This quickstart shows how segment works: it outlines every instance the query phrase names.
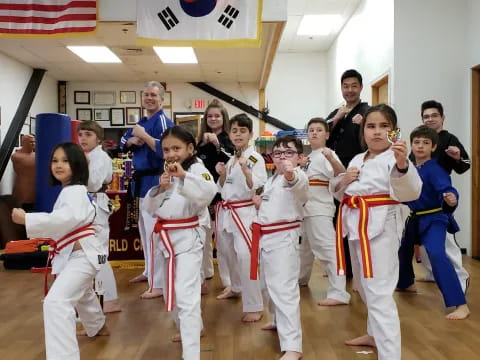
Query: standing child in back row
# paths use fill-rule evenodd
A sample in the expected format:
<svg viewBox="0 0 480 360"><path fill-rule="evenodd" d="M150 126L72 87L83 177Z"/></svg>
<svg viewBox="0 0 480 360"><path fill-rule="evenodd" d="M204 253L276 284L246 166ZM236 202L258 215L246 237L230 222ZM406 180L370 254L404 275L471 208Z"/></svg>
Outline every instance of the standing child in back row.
<svg viewBox="0 0 480 360"><path fill-rule="evenodd" d="M346 342L347 345L377 346L379 360L401 360L401 342L400 325L397 308L393 296L398 279L399 264L398 259L398 251L403 224L399 202L413 201L419 197L422 183L417 171L407 158L407 150L405 141L395 138L389 139L392 130L397 130L397 119L394 110L387 105L381 104L370 108L361 123L361 133L367 148L366 152L356 155L351 161L345 174L340 175L334 179L332 185L336 192L334 195L341 201L337 223L337 258L339 274L345 274L345 261L343 249L343 235L348 236L354 278L361 296L368 309L367 334Z"/></svg>
<svg viewBox="0 0 480 360"><path fill-rule="evenodd" d="M103 128L94 121L84 121L79 126L77 131L80 144L86 155L89 161L89 168L88 191L94 198L98 206L95 221L96 234L98 239L104 243L108 250L109 244L109 217L111 213L108 196L105 192L107 185L112 181L112 160L102 148L103 132ZM117 286L112 268L108 260L101 268L96 277L96 285L105 290L103 307L104 313L116 312L121 310L118 300Z"/></svg>
<svg viewBox="0 0 480 360"><path fill-rule="evenodd" d="M291 135L287 135L277 139L273 147L272 155L275 166L275 174L266 181L263 194L254 196L255 205L258 209L258 215L253 225L251 278L257 279L257 264L259 259L261 266L261 278L264 295L269 304L270 314L272 318L270 323L262 327L263 330L278 330L281 351L285 353L280 360L296 360L302 357L302 332L300 318L300 295L298 282L299 266L299 257L297 248L301 221L303 217L303 207L308 197L308 180L306 175L298 166L300 160L303 156L303 146L300 140Z"/></svg>
<svg viewBox="0 0 480 360"><path fill-rule="evenodd" d="M335 205L329 189L329 180L346 171L335 152L325 147L329 134L328 125L323 118L312 118L307 125L308 139L312 147L312 151L305 166L305 170L309 180L309 197L304 209L303 233L301 247L301 273L310 275L313 263L313 257L312 252L321 263L328 275L329 286L326 297L317 304L324 306L347 305L350 300L350 295L346 290L346 277L337 275L335 245L335 231L333 223L333 219L335 212ZM302 283L307 283L309 279L300 279Z"/></svg>
<svg viewBox="0 0 480 360"><path fill-rule="evenodd" d="M407 204L411 210L405 229L399 253L400 264L398 288L416 292L412 260L415 241L425 247L432 266L434 278L440 289L447 307L456 306L455 310L445 317L451 320L461 320L467 318L470 313L460 281L451 262L447 256L445 238L447 231L453 233L459 230L458 226L452 214L458 203L458 192L451 184L451 180L446 170L440 166L436 160L431 158L432 154L435 150L438 143L438 132L424 125L416 128L410 135L412 152L415 158L416 167L423 182L422 192L420 198Z"/></svg>
<svg viewBox="0 0 480 360"><path fill-rule="evenodd" d="M52 274L58 275L43 302L46 354L46 360L80 360L80 354L76 334L75 309L88 336L104 335L108 333L105 324L105 316L92 286L94 277L106 260L107 249L104 242L97 239L93 226L96 210L94 201L88 193L86 187L89 175L87 160L83 151L76 143L63 143L54 148L51 159L49 180L52 185L63 185L51 213L26 213L21 209L12 209L12 222L25 225L28 238L51 238L54 242L49 257L53 257L52 264Z"/></svg>
<svg viewBox="0 0 480 360"><path fill-rule="evenodd" d="M253 122L244 114L239 114L230 119L230 138L235 148L235 154L226 164L219 162L216 167L216 171L220 176L217 183L223 200L217 208L217 243L218 249L228 261L231 284L231 288L227 287L216 299L225 299L242 295L243 311L242 321L253 322L262 319L263 305L260 282L250 280L251 236L251 225L256 213L252 199L257 189L262 188L267 179L267 175L263 158L249 143L253 135Z"/></svg>

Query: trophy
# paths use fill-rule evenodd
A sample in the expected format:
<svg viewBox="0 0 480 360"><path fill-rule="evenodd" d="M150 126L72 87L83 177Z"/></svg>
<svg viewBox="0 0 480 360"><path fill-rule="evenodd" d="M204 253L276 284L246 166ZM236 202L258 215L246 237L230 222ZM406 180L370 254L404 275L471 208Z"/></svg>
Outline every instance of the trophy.
<svg viewBox="0 0 480 360"><path fill-rule="evenodd" d="M169 171L169 167L172 166L178 166L176 161L165 161L164 164L164 171L168 173ZM172 184L174 181L174 177L172 176L170 176L170 183Z"/></svg>
<svg viewBox="0 0 480 360"><path fill-rule="evenodd" d="M399 140L401 139L401 133L400 128L396 128L398 129L388 131L387 134L387 140L392 144L393 144Z"/></svg>

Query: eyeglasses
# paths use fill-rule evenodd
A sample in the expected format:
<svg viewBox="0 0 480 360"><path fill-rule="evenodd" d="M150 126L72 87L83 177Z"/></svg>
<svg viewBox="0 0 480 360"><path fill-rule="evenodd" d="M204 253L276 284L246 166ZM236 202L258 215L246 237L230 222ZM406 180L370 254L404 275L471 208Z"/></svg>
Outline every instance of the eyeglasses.
<svg viewBox="0 0 480 360"><path fill-rule="evenodd" d="M437 119L441 117L442 116L438 113L432 113L434 114L427 115L423 115L422 118L424 120L433 119Z"/></svg>
<svg viewBox="0 0 480 360"><path fill-rule="evenodd" d="M281 151L277 150L272 152L272 157L276 158L280 158L283 155L285 155L286 158L290 158L294 156L296 154L298 154L298 152L293 150L289 150Z"/></svg>

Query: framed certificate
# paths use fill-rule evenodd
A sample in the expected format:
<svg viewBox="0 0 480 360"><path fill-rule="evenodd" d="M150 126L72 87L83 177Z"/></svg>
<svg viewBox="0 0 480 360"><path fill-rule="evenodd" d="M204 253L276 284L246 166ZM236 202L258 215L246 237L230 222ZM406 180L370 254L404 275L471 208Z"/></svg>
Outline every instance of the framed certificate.
<svg viewBox="0 0 480 360"><path fill-rule="evenodd" d="M141 108L139 107L127 107L126 110L126 124L129 125L134 125L140 120L141 116Z"/></svg>
<svg viewBox="0 0 480 360"><path fill-rule="evenodd" d="M125 109L123 108L111 108L110 111L110 122L111 126L124 126L125 124Z"/></svg>
<svg viewBox="0 0 480 360"><path fill-rule="evenodd" d="M98 108L96 108L92 111L94 111L94 120L97 121L109 121L110 119L110 109L106 108L102 109Z"/></svg>
<svg viewBox="0 0 480 360"><path fill-rule="evenodd" d="M90 91L74 91L74 104L90 104Z"/></svg>
<svg viewBox="0 0 480 360"><path fill-rule="evenodd" d="M136 92L134 91L120 91L120 103L123 104L136 104Z"/></svg>
<svg viewBox="0 0 480 360"><path fill-rule="evenodd" d="M93 97L94 106L95 105L108 105L113 106L116 104L115 99L115 91L95 91Z"/></svg>
<svg viewBox="0 0 480 360"><path fill-rule="evenodd" d="M87 121L92 120L92 109L90 108L77 108L76 111L76 119L79 120Z"/></svg>

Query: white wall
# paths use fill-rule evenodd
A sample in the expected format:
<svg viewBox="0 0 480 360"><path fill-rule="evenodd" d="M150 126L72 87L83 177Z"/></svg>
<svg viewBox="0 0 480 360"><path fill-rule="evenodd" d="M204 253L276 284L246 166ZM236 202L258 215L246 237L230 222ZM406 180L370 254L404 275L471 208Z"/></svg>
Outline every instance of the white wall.
<svg viewBox="0 0 480 360"><path fill-rule="evenodd" d="M274 61L269 81L266 88L266 98L270 111L270 115L296 128L303 129L309 119L316 116L326 116L328 112L326 105L326 85L327 81L326 62L326 58L324 53L278 53Z"/></svg>
<svg viewBox="0 0 480 360"><path fill-rule="evenodd" d="M363 90L361 96L363 101L371 102L371 84L387 73L391 73L394 61L393 52L393 0L363 0L343 29L327 53L327 67L328 73L327 90L327 110L326 115L344 101L341 95L340 79L342 74L345 70L353 68L358 70L363 76ZM389 81L389 91L394 80L391 75ZM415 9L411 6L410 10Z"/></svg>
<svg viewBox="0 0 480 360"><path fill-rule="evenodd" d="M443 104L446 118L444 126L458 137L470 153L470 68L474 62L474 50L466 50L472 48L476 51L476 63L480 63L480 47L477 39L479 30L476 17L480 11L478 1L459 0L455 1L447 0L404 0L395 2L395 45L394 58L395 65L394 102L403 133L407 136L413 128L421 123L420 114L420 105L424 100L435 99ZM457 234L457 241L470 252L471 239L470 223L471 219L470 186L470 171L463 175L452 175L453 182L460 193L460 205L455 215L462 231ZM467 31L469 22L478 28L470 28L470 41L467 41ZM469 2L478 11L474 13L467 6ZM470 63L466 61L467 52L471 52ZM466 21L470 13L470 21Z"/></svg>
<svg viewBox="0 0 480 360"><path fill-rule="evenodd" d="M2 84L0 91L1 121L1 131L2 143L10 125L31 76L33 69L16 61L0 53L0 84ZM58 107L57 103L57 81L49 76L45 74L31 108L29 116L35 116L39 113L53 112L57 112ZM0 194L11 194L13 183L13 172L11 162L7 167L6 171L0 183ZM26 134L26 131L21 132Z"/></svg>

